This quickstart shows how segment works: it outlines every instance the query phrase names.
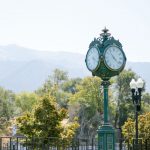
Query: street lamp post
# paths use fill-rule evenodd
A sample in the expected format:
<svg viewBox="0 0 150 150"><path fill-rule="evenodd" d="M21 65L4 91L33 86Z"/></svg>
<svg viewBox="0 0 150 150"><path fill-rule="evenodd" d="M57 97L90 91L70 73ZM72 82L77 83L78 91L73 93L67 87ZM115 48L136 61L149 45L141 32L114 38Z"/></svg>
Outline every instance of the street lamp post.
<svg viewBox="0 0 150 150"><path fill-rule="evenodd" d="M138 144L138 113L141 109L141 96L142 96L141 94L144 84L143 80L140 78L136 81L133 79L131 80L130 85L131 90L132 94L132 99L133 103L135 106L135 127L136 133L135 133L136 147Z"/></svg>

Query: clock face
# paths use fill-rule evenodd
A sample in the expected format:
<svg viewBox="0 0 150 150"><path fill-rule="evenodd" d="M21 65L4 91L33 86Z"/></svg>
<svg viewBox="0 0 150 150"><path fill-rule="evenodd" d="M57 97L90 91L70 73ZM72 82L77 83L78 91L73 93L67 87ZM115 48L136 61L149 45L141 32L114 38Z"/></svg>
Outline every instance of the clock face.
<svg viewBox="0 0 150 150"><path fill-rule="evenodd" d="M115 46L110 46L112 47L107 48L104 55L105 61L105 63L110 69L117 70L123 67L125 62L125 57L123 51L119 48Z"/></svg>
<svg viewBox="0 0 150 150"><path fill-rule="evenodd" d="M99 56L99 52L97 48L95 47L93 47L89 49L86 56L86 62L87 68L91 71L92 71L96 70L99 65L99 58L100 60Z"/></svg>

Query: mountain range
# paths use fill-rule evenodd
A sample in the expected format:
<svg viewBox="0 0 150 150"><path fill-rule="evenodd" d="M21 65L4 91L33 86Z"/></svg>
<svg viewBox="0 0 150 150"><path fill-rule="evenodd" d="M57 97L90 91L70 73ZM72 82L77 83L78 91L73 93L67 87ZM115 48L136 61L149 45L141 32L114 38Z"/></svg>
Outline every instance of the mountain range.
<svg viewBox="0 0 150 150"><path fill-rule="evenodd" d="M6 46L0 46L0 86L13 91L16 92L29 91L31 92L39 88L53 71L53 70L57 68L68 72L69 77L73 78L77 77L81 77L82 78L86 76L91 76L91 74L87 69L85 63L85 55L77 53L63 52L41 51L31 49L22 47L15 45L8 45ZM127 62L126 67L126 69L130 68L145 80L146 84L146 90L150 92L150 71L148 71L148 68L150 68L150 62Z"/></svg>

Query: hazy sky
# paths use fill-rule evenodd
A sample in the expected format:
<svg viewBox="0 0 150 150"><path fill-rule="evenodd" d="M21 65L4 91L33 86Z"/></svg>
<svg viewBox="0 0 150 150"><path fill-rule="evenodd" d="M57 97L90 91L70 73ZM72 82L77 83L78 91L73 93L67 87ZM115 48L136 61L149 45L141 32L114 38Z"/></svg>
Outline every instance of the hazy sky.
<svg viewBox="0 0 150 150"><path fill-rule="evenodd" d="M105 26L109 29L111 34L117 39L119 39L122 44L128 60L133 61L150 61L150 0L0 0L0 45L15 44L26 47L40 50L61 51L77 52L85 54L87 52L89 44L93 39L94 37L98 37L102 30Z"/></svg>

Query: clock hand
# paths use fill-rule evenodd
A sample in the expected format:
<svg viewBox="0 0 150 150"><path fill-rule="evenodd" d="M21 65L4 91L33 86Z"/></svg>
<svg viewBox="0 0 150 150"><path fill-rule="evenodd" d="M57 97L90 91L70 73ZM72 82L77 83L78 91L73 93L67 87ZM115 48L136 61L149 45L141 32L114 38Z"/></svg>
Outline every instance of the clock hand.
<svg viewBox="0 0 150 150"><path fill-rule="evenodd" d="M110 53L114 60L117 61L113 54L112 54L110 50Z"/></svg>
<svg viewBox="0 0 150 150"><path fill-rule="evenodd" d="M116 62L119 63L117 59L116 60L116 56L115 58L114 55L110 52L111 55Z"/></svg>

